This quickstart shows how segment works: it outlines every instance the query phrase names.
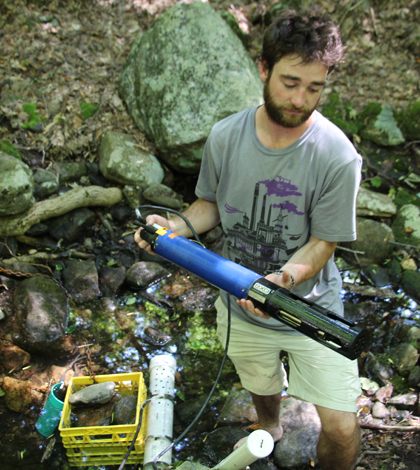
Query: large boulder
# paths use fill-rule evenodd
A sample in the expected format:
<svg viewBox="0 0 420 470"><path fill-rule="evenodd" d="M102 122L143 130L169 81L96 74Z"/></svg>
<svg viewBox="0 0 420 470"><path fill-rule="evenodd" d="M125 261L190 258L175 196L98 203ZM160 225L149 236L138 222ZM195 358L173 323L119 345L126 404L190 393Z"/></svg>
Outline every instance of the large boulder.
<svg viewBox="0 0 420 470"><path fill-rule="evenodd" d="M420 207L411 204L407 204L401 207L393 223L392 228L394 234L397 242L411 245L420 246Z"/></svg>
<svg viewBox="0 0 420 470"><path fill-rule="evenodd" d="M24 211L34 203L33 193L34 191L34 180L32 171L26 164L16 158L1 152L0 153L0 216L15 215Z"/></svg>
<svg viewBox="0 0 420 470"><path fill-rule="evenodd" d="M357 217L357 240L350 243L342 243L341 245L351 250L351 252L343 251L341 255L351 263L364 267L376 264L381 265L385 260L389 258L395 246L391 243L395 241L392 229L385 224L374 220Z"/></svg>
<svg viewBox="0 0 420 470"><path fill-rule="evenodd" d="M257 69L240 40L222 18L206 3L194 2L178 4L160 16L152 29L137 38L126 61L120 78L119 89L131 115L138 126L155 144L162 158L174 169L189 173L198 172L206 139L213 125L218 121L236 112L260 103L262 99L262 86Z"/></svg>

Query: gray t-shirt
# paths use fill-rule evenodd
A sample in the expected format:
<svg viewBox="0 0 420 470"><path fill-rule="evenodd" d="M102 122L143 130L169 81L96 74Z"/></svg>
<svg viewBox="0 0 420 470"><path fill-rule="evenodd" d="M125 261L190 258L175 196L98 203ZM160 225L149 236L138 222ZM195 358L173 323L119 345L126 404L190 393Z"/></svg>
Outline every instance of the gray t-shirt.
<svg viewBox="0 0 420 470"><path fill-rule="evenodd" d="M291 145L282 149L271 149L264 146L258 139L255 128L256 107L235 114L219 122L214 126L206 144L196 191L197 197L217 203L226 240L223 250L223 256L264 276L281 268L296 251L308 242L311 235L329 242L352 241L356 239L355 202L359 186L362 160L349 140L338 128L319 113L314 112L314 121L301 138ZM339 314L343 315L343 307L339 294L342 284L339 272L332 256L323 269L311 279L295 287L292 292ZM291 334L300 334L277 320L257 318L231 301L232 313L250 323ZM221 292L222 300L226 303L226 294Z"/></svg>

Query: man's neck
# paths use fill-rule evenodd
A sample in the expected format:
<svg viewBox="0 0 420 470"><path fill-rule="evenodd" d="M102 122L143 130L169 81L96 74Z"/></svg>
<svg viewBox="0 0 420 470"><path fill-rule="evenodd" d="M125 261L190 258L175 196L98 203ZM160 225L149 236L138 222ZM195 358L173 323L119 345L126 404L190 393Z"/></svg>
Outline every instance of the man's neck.
<svg viewBox="0 0 420 470"><path fill-rule="evenodd" d="M255 123L257 136L261 143L268 148L277 149L286 148L294 143L303 135L313 122L314 118L312 113L310 118L298 127L292 128L284 127L275 123L268 117L264 104L257 109L255 120Z"/></svg>

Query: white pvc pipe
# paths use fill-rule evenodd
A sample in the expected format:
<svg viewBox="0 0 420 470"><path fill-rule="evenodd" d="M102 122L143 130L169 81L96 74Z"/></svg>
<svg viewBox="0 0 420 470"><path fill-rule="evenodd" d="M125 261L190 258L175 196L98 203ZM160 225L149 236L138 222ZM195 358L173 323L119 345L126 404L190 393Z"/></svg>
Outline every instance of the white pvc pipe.
<svg viewBox="0 0 420 470"><path fill-rule="evenodd" d="M173 356L169 355L160 355L152 358L149 365L150 373L150 380L149 389L151 396L151 400L148 405L147 416L147 426L143 465L143 470L153 470L153 464L152 463L159 454L171 444L173 433L173 419L174 407L173 402L176 362ZM165 468L171 464L172 456L172 449L161 456L156 464L158 468Z"/></svg>
<svg viewBox="0 0 420 470"><path fill-rule="evenodd" d="M256 461L258 459L266 457L273 451L274 445L274 440L270 433L264 430L256 430L250 434L244 443L221 462L211 470L233 470L242 469Z"/></svg>

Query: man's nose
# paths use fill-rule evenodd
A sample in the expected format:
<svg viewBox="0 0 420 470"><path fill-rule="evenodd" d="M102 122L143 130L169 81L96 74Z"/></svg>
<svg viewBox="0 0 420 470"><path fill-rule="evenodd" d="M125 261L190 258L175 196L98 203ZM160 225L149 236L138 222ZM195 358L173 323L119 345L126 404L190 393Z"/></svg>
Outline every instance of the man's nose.
<svg viewBox="0 0 420 470"><path fill-rule="evenodd" d="M305 96L305 91L303 90L299 91L299 90L293 94L291 102L292 102L293 106L294 106L299 109L303 107L304 106L306 97Z"/></svg>

